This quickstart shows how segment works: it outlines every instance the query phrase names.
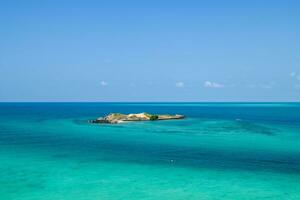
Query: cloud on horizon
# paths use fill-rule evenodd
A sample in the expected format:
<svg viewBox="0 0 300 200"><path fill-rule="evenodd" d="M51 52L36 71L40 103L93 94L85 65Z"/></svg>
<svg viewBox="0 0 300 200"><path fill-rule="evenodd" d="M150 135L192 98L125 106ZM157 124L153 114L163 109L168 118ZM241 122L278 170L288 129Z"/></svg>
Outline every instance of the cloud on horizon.
<svg viewBox="0 0 300 200"><path fill-rule="evenodd" d="M211 88L221 88L226 87L224 85L216 82L209 81L205 81L204 83L204 87Z"/></svg>
<svg viewBox="0 0 300 200"><path fill-rule="evenodd" d="M299 74L295 72L292 72L289 74L292 79L294 82L299 81L300 81L300 74ZM294 85L295 90L296 89L300 89L300 83L299 85L298 83Z"/></svg>
<svg viewBox="0 0 300 200"><path fill-rule="evenodd" d="M273 85L269 84L263 84L260 86L264 89L272 89L273 87Z"/></svg>
<svg viewBox="0 0 300 200"><path fill-rule="evenodd" d="M290 75L292 77L296 76L296 73L295 72L291 72Z"/></svg>
<svg viewBox="0 0 300 200"><path fill-rule="evenodd" d="M184 86L184 82L180 81L178 82L177 83L176 81L175 86L179 88L183 88Z"/></svg>
<svg viewBox="0 0 300 200"><path fill-rule="evenodd" d="M270 82L262 84L261 83L261 88L266 89L271 89L275 86L276 86L277 83L274 81L270 81Z"/></svg>
<svg viewBox="0 0 300 200"><path fill-rule="evenodd" d="M109 84L105 81L101 81L100 84L102 86L107 86Z"/></svg>

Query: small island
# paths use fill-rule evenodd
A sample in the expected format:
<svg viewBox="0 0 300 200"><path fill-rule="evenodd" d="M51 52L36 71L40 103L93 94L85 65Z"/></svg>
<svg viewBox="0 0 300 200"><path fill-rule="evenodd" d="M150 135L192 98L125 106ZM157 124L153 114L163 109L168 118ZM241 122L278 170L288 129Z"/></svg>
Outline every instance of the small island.
<svg viewBox="0 0 300 200"><path fill-rule="evenodd" d="M166 120L183 119L184 117L183 115L179 115L177 114L173 115L167 114L151 114L147 113L143 112L145 113L130 114L112 113L104 117L100 117L94 120L90 120L89 122L92 123L101 123L116 124L125 122L136 121L149 121L162 120Z"/></svg>

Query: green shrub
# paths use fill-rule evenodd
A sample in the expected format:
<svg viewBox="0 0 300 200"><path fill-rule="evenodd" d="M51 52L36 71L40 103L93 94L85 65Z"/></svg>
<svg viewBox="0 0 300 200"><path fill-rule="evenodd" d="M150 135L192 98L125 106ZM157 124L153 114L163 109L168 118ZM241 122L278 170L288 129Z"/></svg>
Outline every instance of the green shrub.
<svg viewBox="0 0 300 200"><path fill-rule="evenodd" d="M150 120L155 121L153 120L158 120L158 116L156 115L151 115L150 118Z"/></svg>

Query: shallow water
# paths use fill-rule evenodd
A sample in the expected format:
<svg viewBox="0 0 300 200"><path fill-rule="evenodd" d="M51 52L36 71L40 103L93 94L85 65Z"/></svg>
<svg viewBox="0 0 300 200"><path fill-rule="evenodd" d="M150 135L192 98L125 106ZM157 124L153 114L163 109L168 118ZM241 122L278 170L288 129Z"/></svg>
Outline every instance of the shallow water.
<svg viewBox="0 0 300 200"><path fill-rule="evenodd" d="M295 103L161 103L0 103L0 199L37 199L41 200L60 199L72 200L107 199L261 199L300 199L300 104ZM143 111L154 113L184 114L188 117L183 120L127 123L115 125L103 125L89 124L85 121L113 112L133 113Z"/></svg>

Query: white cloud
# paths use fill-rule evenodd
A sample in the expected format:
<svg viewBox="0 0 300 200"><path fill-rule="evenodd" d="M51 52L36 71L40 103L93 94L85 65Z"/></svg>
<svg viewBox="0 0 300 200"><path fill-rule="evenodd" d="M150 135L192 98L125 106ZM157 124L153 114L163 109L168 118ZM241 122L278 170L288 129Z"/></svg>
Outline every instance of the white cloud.
<svg viewBox="0 0 300 200"><path fill-rule="evenodd" d="M215 82L209 81L205 81L204 83L204 87L213 88L221 88L226 87L222 84L220 84Z"/></svg>
<svg viewBox="0 0 300 200"><path fill-rule="evenodd" d="M105 81L101 81L100 84L102 86L107 86L109 84Z"/></svg>
<svg viewBox="0 0 300 200"><path fill-rule="evenodd" d="M179 88L183 88L184 86L184 82L180 81L178 82L177 83L176 81L175 86Z"/></svg>
<svg viewBox="0 0 300 200"><path fill-rule="evenodd" d="M290 75L292 77L296 76L296 73L295 72L291 72Z"/></svg>

